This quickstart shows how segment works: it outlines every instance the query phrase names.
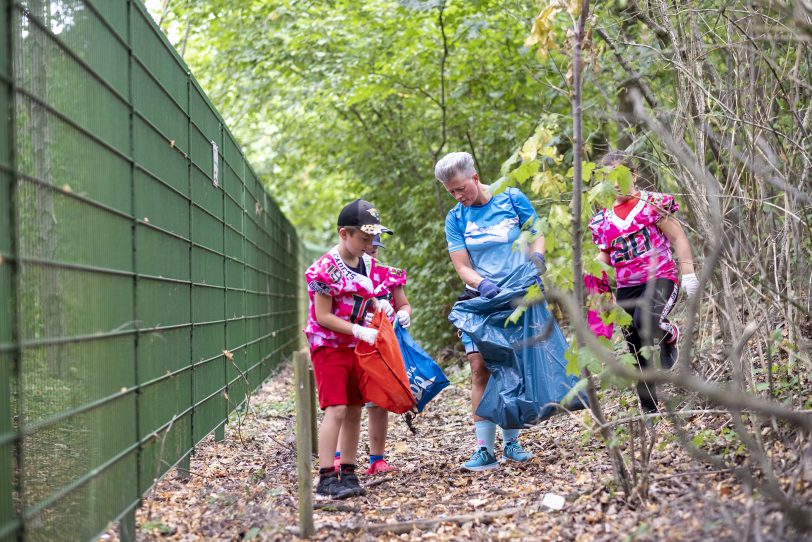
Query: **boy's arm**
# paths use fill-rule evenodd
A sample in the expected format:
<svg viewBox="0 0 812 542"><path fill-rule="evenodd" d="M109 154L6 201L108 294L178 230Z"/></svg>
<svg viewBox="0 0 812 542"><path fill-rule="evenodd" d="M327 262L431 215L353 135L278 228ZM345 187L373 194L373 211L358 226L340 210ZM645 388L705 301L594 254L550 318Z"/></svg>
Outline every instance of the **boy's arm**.
<svg viewBox="0 0 812 542"><path fill-rule="evenodd" d="M323 327L339 333L353 335L353 324L339 317L332 313L332 308L333 298L328 295L320 293L315 293L315 314L318 324Z"/></svg>
<svg viewBox="0 0 812 542"><path fill-rule="evenodd" d="M671 216L665 216L657 222L657 226L663 233L669 241L673 248L675 255L680 267L680 271L683 276L695 274L691 247L687 237L679 221Z"/></svg>
<svg viewBox="0 0 812 542"><path fill-rule="evenodd" d="M393 298L397 312L396 317L401 326L408 328L411 323L411 316L412 310L405 293L403 286L397 286L392 290Z"/></svg>
<svg viewBox="0 0 812 542"><path fill-rule="evenodd" d="M394 305L396 311L405 311L411 315L412 309L406 296L403 286L397 286L392 290Z"/></svg>

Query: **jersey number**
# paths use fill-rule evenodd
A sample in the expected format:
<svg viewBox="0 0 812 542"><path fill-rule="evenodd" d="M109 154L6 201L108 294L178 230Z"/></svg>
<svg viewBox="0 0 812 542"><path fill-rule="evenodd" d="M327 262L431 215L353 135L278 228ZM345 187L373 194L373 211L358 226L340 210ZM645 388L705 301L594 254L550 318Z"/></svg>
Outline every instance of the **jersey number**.
<svg viewBox="0 0 812 542"><path fill-rule="evenodd" d="M631 260L647 253L651 250L651 242L648 227L644 228L636 232L617 238L614 243L614 250L612 256L613 263L618 263Z"/></svg>
<svg viewBox="0 0 812 542"><path fill-rule="evenodd" d="M355 294L353 296L354 302L352 312L349 320L353 323L360 323L364 320L366 312L371 308L373 302L373 298L365 298Z"/></svg>

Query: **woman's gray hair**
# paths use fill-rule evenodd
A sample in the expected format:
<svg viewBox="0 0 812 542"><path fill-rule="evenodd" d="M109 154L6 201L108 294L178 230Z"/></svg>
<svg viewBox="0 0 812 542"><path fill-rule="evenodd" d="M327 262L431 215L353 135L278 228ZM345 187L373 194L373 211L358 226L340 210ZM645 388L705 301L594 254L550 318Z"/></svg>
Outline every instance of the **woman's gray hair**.
<svg viewBox="0 0 812 542"><path fill-rule="evenodd" d="M451 152L440 159L435 166L435 176L438 181L445 183L449 182L460 174L472 175L477 173L474 160L471 154L467 152Z"/></svg>

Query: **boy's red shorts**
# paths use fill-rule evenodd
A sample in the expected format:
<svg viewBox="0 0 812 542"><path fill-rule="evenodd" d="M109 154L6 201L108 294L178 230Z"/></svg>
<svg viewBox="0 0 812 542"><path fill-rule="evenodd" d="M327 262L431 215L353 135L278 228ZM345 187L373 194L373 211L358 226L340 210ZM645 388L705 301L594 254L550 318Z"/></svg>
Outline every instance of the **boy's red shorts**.
<svg viewBox="0 0 812 542"><path fill-rule="evenodd" d="M360 389L360 376L362 370L358 361L354 348L341 348L321 346L312 351L311 355L317 386L320 408L324 409L329 406L344 405L362 405L363 401Z"/></svg>

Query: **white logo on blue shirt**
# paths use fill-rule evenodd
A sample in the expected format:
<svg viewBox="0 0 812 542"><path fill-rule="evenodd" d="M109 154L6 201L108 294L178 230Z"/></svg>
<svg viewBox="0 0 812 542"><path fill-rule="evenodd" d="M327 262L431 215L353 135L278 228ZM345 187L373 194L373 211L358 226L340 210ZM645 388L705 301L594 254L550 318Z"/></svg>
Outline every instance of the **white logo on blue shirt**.
<svg viewBox="0 0 812 542"><path fill-rule="evenodd" d="M490 226L479 226L473 221L467 223L465 233L466 244L471 245L476 245L490 243L507 243L509 239L509 233L511 229L518 226L519 218L505 218L498 223Z"/></svg>

